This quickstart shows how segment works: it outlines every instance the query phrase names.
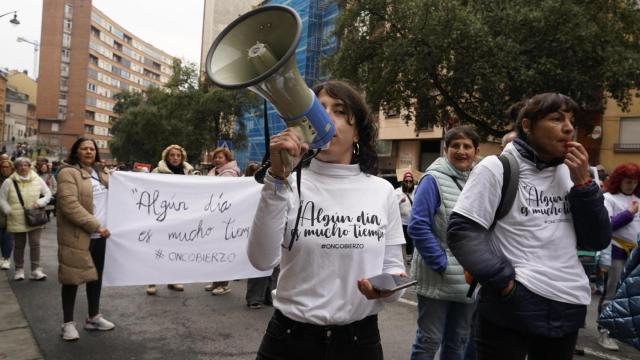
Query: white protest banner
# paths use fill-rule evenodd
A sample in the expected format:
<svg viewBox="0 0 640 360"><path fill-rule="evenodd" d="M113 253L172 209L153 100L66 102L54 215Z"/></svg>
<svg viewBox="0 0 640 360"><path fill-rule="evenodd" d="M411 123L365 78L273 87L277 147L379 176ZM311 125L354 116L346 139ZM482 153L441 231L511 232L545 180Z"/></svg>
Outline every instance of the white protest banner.
<svg viewBox="0 0 640 360"><path fill-rule="evenodd" d="M124 172L115 172L110 176L107 227L112 233L107 242L103 284L108 286L182 283L219 281L266 276L271 273L256 270L249 262L246 249L250 230L262 187L252 178L189 176Z"/></svg>

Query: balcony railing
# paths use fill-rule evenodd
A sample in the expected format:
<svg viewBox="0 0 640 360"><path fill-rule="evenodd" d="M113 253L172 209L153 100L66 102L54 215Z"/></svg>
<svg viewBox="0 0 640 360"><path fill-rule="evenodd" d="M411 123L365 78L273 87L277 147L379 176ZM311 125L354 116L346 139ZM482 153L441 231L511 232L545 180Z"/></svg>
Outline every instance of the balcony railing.
<svg viewBox="0 0 640 360"><path fill-rule="evenodd" d="M640 153L640 143L618 143L614 144L614 151L617 152L635 153L638 152Z"/></svg>

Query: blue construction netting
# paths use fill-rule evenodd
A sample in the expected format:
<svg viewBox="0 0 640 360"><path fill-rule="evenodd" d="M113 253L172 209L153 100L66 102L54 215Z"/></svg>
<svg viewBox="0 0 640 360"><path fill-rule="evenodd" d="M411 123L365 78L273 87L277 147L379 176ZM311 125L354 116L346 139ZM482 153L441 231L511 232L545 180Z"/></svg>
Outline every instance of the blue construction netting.
<svg viewBox="0 0 640 360"><path fill-rule="evenodd" d="M333 34L335 27L335 20L338 14L338 6L331 0L274 0L267 3L285 5L291 7L298 13L302 21L302 31L300 41L296 49L295 58L301 75L310 88L318 82L328 79L329 74L322 72L320 65L321 59L334 53L337 49L337 41ZM235 149L235 157L239 165L243 170L249 162L260 162L265 153L263 115L262 105L247 111L240 120L245 123L248 147L244 149ZM275 134L285 129L284 123L272 106L268 103L269 134Z"/></svg>

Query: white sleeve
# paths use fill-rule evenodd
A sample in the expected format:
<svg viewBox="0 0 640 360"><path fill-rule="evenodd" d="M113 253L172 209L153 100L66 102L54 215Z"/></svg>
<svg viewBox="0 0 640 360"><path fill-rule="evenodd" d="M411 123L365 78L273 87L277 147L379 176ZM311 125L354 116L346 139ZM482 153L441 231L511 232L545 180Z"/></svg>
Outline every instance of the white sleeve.
<svg viewBox="0 0 640 360"><path fill-rule="evenodd" d="M472 171L468 180L459 196L453 211L462 215L476 222L488 230L494 220L496 210L500 201L502 185L503 168L499 159L494 156L489 156L482 160Z"/></svg>
<svg viewBox="0 0 640 360"><path fill-rule="evenodd" d="M395 191L390 191L387 199L387 216L388 222L385 237L385 244L387 245L405 244L404 234L402 228L402 222L400 213L400 209L398 205L397 196Z"/></svg>
<svg viewBox="0 0 640 360"><path fill-rule="evenodd" d="M40 194L44 196L40 198L36 201L36 205L39 207L44 207L48 204L51 199L52 195L51 191L44 180L43 180L39 177L35 178L37 179L35 180L39 182L40 190L41 188Z"/></svg>
<svg viewBox="0 0 640 360"><path fill-rule="evenodd" d="M271 175L267 174L264 180L264 185L261 192L261 196L253 222L250 233L248 245L248 256L251 263L256 269L265 271L273 268L279 264L281 252L281 246L285 233L285 228L290 198L293 194L288 186L280 185L276 187L275 180Z"/></svg>
<svg viewBox="0 0 640 360"><path fill-rule="evenodd" d="M8 193L10 188L13 184L13 183L10 179L6 179L8 180L5 180L0 188L0 207L4 214L8 216L11 212L11 208L8 202Z"/></svg>
<svg viewBox="0 0 640 360"><path fill-rule="evenodd" d="M604 196L604 204L607 211L609 215L609 217L613 217L615 215L614 212L613 206L615 201L612 198L610 193L605 193Z"/></svg>
<svg viewBox="0 0 640 360"><path fill-rule="evenodd" d="M383 264L383 273L396 274L405 272L405 267L403 262L402 245L398 244L394 245L385 245L385 252ZM396 301L405 293L405 289L397 291L390 296L385 298L380 299L387 303Z"/></svg>

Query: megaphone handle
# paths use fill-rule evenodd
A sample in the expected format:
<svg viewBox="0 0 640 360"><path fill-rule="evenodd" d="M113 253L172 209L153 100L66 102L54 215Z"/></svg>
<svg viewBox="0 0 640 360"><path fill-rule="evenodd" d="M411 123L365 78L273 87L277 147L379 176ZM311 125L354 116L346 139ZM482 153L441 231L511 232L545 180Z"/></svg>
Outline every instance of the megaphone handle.
<svg viewBox="0 0 640 360"><path fill-rule="evenodd" d="M314 135L308 125L308 121L300 121L294 124L287 123L288 127L295 131L299 138L302 143L307 144L312 143ZM287 151L280 151L280 159L283 166L288 169L292 169L295 165L292 158Z"/></svg>
<svg viewBox="0 0 640 360"><path fill-rule="evenodd" d="M292 161L291 157L287 151L281 151L280 153L280 157L282 165L287 168L292 168Z"/></svg>

